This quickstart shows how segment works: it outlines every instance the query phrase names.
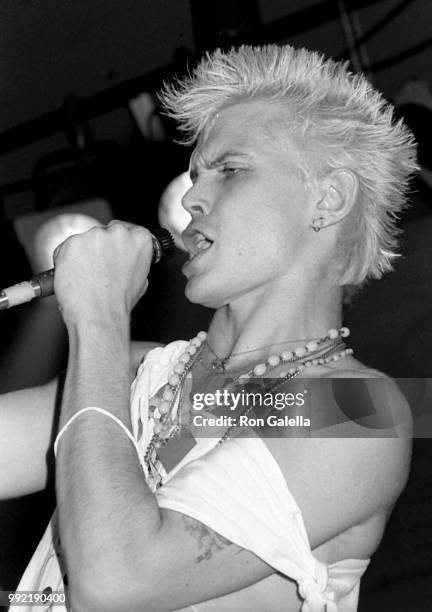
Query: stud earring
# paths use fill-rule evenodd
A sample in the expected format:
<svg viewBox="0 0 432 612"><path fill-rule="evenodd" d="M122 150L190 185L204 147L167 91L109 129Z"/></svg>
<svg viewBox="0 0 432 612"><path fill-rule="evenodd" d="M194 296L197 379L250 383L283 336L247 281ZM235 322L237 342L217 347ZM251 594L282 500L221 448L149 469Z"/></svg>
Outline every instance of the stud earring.
<svg viewBox="0 0 432 612"><path fill-rule="evenodd" d="M318 232L322 229L324 221L324 217L320 216L312 220L312 223L310 227L316 232Z"/></svg>

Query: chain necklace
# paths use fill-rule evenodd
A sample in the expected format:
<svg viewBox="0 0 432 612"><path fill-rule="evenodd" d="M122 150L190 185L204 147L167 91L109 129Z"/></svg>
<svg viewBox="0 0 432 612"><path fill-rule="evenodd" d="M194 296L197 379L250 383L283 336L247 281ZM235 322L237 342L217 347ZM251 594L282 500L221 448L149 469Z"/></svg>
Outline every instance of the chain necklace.
<svg viewBox="0 0 432 612"><path fill-rule="evenodd" d="M212 372L220 369L222 373L225 372L227 362L234 357L248 354L272 347L300 341L290 340L286 340L282 342L276 343L245 351L234 353L231 352L224 357L219 357L206 338L205 343L207 347L215 357L210 363L210 368L205 363L201 356L198 360L207 371ZM306 345L291 352L297 354L295 351L301 351L305 348L306 350L311 352L316 350L319 346L330 339L335 339L340 336L345 337L349 335L349 329L343 326L340 330L334 329L329 330L326 336L308 341ZM291 351L284 351L285 355Z"/></svg>
<svg viewBox="0 0 432 612"><path fill-rule="evenodd" d="M147 447L144 459L150 473L155 478L156 486L160 486L162 478L157 467L157 450L164 445L181 431L182 427L189 425L191 418L190 409L182 412L184 404L185 381L195 363L199 361L204 348L206 344L206 332L199 332L197 336L191 340L183 353L173 368L161 397L157 394L149 400L150 417L154 422L153 435ZM346 348L345 343L340 339L349 336L349 331L345 326L338 330L332 329L322 338L310 341L303 347L299 347L291 351L285 351L279 355L271 355L265 363L258 364L248 371L233 378L233 384L247 378L262 377L283 364L291 365L288 370L279 373L278 380L269 387L267 391L272 391L286 382L296 377L308 367L330 363L353 353L352 349ZM236 426L234 425L227 428L215 445L221 445L229 438L232 431ZM252 407L247 407L241 416L249 412ZM328 346L322 347L323 342L331 341Z"/></svg>

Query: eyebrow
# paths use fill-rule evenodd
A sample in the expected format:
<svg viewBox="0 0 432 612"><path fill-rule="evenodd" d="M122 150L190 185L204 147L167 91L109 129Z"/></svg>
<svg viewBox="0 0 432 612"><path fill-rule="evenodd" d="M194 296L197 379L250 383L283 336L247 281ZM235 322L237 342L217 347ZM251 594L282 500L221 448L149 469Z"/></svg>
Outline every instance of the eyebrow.
<svg viewBox="0 0 432 612"><path fill-rule="evenodd" d="M246 159L251 159L251 155L247 153L241 151L233 150L229 150L221 153L214 159L208 162L204 162L204 167L208 169L213 169L219 166L226 161L227 158L234 157ZM190 168L189 172L192 179L197 174L195 161L198 156L195 151L191 154L190 163Z"/></svg>

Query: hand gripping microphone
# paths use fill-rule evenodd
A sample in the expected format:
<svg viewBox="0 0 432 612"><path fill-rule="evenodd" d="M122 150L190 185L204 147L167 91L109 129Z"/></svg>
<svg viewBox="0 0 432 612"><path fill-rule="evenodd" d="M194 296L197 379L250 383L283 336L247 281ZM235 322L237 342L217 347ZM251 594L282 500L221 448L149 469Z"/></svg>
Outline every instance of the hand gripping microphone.
<svg viewBox="0 0 432 612"><path fill-rule="evenodd" d="M0 310L2 310L31 301L35 298L41 298L54 294L54 275L55 269L53 268L33 276L30 280L17 284L0 291ZM153 242L153 253L152 264L158 263L162 258L172 255L175 249L175 244L172 236L170 232L163 228L151 230Z"/></svg>

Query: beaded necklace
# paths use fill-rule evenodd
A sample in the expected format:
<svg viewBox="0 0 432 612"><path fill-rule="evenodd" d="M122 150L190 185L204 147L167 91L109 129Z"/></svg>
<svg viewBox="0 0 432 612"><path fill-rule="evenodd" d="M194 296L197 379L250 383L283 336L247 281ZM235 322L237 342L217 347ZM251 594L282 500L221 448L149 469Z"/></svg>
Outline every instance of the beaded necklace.
<svg viewBox="0 0 432 612"><path fill-rule="evenodd" d="M210 363L208 368L201 357L197 360L201 363L203 367L209 371L214 371L220 368L222 372L226 372L226 364L234 357L249 354L274 346L295 342L288 340L245 351L235 353L231 352L224 357L220 357L211 346L206 338L205 343L207 347L215 357ZM330 330L326 336L310 341L303 347L296 348L293 353L297 356L301 356L305 354L305 351L313 352L322 344L330 338L336 338L340 335L344 338L343 334L349 335L349 329L344 327L339 330L334 329ZM290 358L291 351L284 351L283 354L287 362ZM274 359L279 356L272 356L273 361Z"/></svg>
<svg viewBox="0 0 432 612"><path fill-rule="evenodd" d="M150 418L154 421L153 434L146 450L144 460L151 474L158 479L158 485L161 479L157 467L157 451L191 422L190 409L182 411L185 387L185 381L195 363L199 361L204 348L207 344L206 339L207 335L205 331L201 331L191 340L173 368L161 397L157 395L150 399L149 406ZM262 377L283 364L296 364L279 373L277 381L266 390L272 391L300 374L307 368L316 365L324 365L338 360L347 355L353 354L353 350L345 345L341 339L349 336L349 328L343 327L338 330L331 328L323 338L310 341L303 347L299 347L291 351L285 351L278 355L271 355L265 363L259 363L245 373L233 377L233 383L256 377ZM221 445L228 439L235 425L227 428L215 445ZM242 415L246 414L252 409L247 406ZM327 346L321 346L327 342Z"/></svg>

